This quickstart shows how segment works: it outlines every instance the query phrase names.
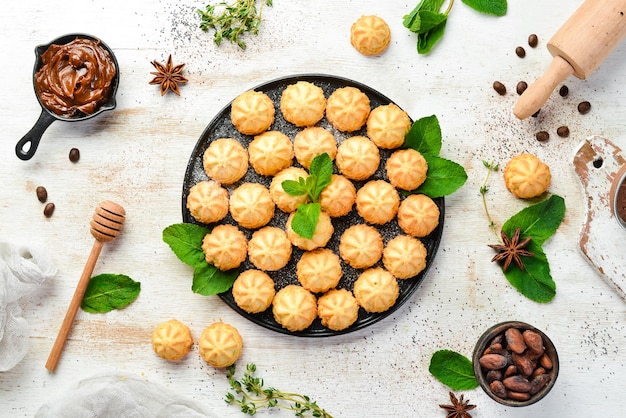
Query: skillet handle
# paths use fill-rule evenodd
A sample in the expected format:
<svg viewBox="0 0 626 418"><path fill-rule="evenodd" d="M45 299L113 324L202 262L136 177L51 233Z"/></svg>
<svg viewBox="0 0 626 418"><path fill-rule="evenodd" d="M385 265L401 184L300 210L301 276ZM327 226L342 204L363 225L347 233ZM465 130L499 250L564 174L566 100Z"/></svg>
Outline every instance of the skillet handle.
<svg viewBox="0 0 626 418"><path fill-rule="evenodd" d="M56 118L43 109L35 124L27 134L18 141L15 148L17 157L23 160L28 160L32 158L37 149L42 136L45 131Z"/></svg>

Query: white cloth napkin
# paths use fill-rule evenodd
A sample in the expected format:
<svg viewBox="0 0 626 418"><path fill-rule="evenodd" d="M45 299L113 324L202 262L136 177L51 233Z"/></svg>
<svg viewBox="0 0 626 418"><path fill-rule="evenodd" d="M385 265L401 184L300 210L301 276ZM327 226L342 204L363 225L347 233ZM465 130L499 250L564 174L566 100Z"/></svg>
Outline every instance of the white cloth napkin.
<svg viewBox="0 0 626 418"><path fill-rule="evenodd" d="M12 244L4 241L0 241L0 372L10 370L23 359L29 348L29 327L27 321L23 318L19 300L35 291L43 282L56 274L56 268L50 256L43 249Z"/></svg>

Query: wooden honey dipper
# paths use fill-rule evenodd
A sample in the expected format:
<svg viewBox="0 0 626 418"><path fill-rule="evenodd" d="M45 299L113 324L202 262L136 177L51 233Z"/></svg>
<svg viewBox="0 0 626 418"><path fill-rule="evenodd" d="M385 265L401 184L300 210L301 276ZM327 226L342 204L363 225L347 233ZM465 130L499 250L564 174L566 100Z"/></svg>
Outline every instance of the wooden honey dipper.
<svg viewBox="0 0 626 418"><path fill-rule="evenodd" d="M527 88L518 100L512 112L520 119L524 119L536 113L548 99L558 84L562 82L572 75L585 80L626 36L626 0L613 0L609 1L591 0L586 0L555 34L548 43L547 48L554 58L546 73Z"/></svg>
<svg viewBox="0 0 626 418"><path fill-rule="evenodd" d="M115 203L108 201L103 201L97 207L90 223L91 229L91 233L95 239L92 249L76 288L73 296L60 329L45 366L49 370L53 372L56 368L59 360L79 307L80 307L86 289L98 258L104 244L113 241L119 234L123 226L125 218L125 211L123 207Z"/></svg>

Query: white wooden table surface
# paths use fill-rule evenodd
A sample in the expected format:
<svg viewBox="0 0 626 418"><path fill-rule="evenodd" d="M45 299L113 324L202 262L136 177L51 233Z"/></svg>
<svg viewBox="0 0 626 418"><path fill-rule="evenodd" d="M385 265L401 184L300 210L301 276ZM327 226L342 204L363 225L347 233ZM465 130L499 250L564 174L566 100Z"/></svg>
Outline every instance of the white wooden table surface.
<svg viewBox="0 0 626 418"><path fill-rule="evenodd" d="M156 324L174 317L189 325L196 339L207 325L219 319L238 327L246 345L239 366L254 362L267 383L278 388L308 394L335 417L444 417L438 403L448 403L448 389L427 372L432 352L446 348L470 357L476 340L487 327L504 320L523 320L545 331L556 344L562 367L553 391L536 405L516 409L498 405L479 389L464 392L478 407L471 414L476 417L621 417L626 375L626 304L583 258L577 243L585 208L572 164L573 154L582 140L596 133L626 147L626 44L620 45L589 80L568 79L570 94L565 100L555 95L536 118L519 122L512 114L518 80L532 81L546 69L551 59L545 44L582 1L511 0L505 18L481 16L459 1L455 2L444 38L429 57L416 54L415 36L402 26L402 19L419 1L275 0L272 8L264 8L264 21L257 37L249 37L246 52L228 43L216 48L211 35L200 30L195 12L205 1L47 1L8 1L0 10L2 25L0 41L4 67L0 74L0 126L0 239L48 247L59 270L57 275L20 304L31 327L30 352L13 370L0 373L0 417L32 416L42 404L86 377L111 370L142 377L202 403L221 416L240 416L238 409L223 402L228 386L224 373L206 365L195 348L181 363L166 363L153 353L149 337ZM362 330L332 338L304 339L269 331L241 317L216 297L204 297L191 293L191 270L177 259L160 237L164 227L181 221L181 189L188 158L203 129L221 108L245 89L281 76L315 72L348 77L377 89L403 107L413 119L436 114L444 135L442 156L464 165L469 177L464 187L447 198L443 238L432 269L412 298L388 319ZM544 246L558 291L553 301L542 305L525 298L508 284L497 265L490 262L495 237L488 226L479 191L486 174L482 160L504 164L514 155L524 151L536 154L550 166L554 177L549 191L565 198L567 211L560 229ZM85 32L102 38L115 51L121 70L117 109L83 123L52 123L32 161L21 161L15 156L14 145L33 125L40 111L32 86L34 47L70 32ZM127 208L127 222L119 239L105 248L94 273L123 273L142 283L140 298L125 310L99 315L80 312L56 373L50 373L43 367L92 244L88 223L97 204L104 199L115 200ZM381 57L363 57L349 43L350 25L363 14L378 14L392 26L391 46ZM160 96L158 87L149 85L152 59L164 62L171 53L190 81L181 87L181 96ZM527 205L507 192L500 172L491 177L487 197L491 214L500 224ZM34 191L43 184L57 208L52 218L45 218ZM623 247L626 233L615 226L605 237ZM510 90L504 98L494 94L492 81L501 80ZM575 109L581 100L591 101L592 111L583 117ZM549 142L539 143L533 135L544 128L552 134ZM72 165L67 154L71 147L80 148L81 160ZM555 132L559 125L569 125L570 138L558 138ZM528 48L526 39L535 32L541 41L536 49ZM516 46L526 46L526 59L516 57ZM292 416L263 412L259 416Z"/></svg>

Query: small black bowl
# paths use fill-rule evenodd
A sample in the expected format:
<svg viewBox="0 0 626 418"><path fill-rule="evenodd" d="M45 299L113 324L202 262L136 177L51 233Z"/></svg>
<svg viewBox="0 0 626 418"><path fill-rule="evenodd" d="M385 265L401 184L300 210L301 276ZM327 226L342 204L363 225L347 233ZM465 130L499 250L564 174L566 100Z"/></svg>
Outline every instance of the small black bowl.
<svg viewBox="0 0 626 418"><path fill-rule="evenodd" d="M36 58L33 73L33 86L35 86L36 74L43 65L42 56L51 45L64 45L73 41L78 38L85 39L89 39L98 42L108 52L110 56L116 71L111 84L111 90L107 101L101 104L93 113L87 114L82 114L70 117L61 116L48 109L42 102L35 88L36 96L42 110L38 119L35 124L27 134L19 140L15 148L17 157L23 160L28 160L32 158L36 151L42 136L46 129L56 120L71 122L82 121L93 117L105 111L111 110L116 107L116 94L119 82L119 66L116 58L112 50L103 42L98 38L91 35L80 33L74 33L61 36L46 44L38 45L35 49Z"/></svg>
<svg viewBox="0 0 626 418"><path fill-rule="evenodd" d="M507 321L495 325L485 331L479 339L474 349L472 361L475 375L481 388L494 400L503 405L514 407L521 407L531 405L543 399L550 391L554 385L559 373L559 361L556 349L553 343L543 332L532 326L526 323L517 321ZM480 364L480 359L492 342L498 335L502 334L504 343L502 345L506 350L506 340L503 335L508 328L516 328L522 333L527 330L531 330L540 335L543 341L544 352L548 357L553 365L549 368L546 368L546 372L549 376L549 381L543 388L526 400L516 400L508 398L501 398L494 393L487 378L487 372Z"/></svg>

